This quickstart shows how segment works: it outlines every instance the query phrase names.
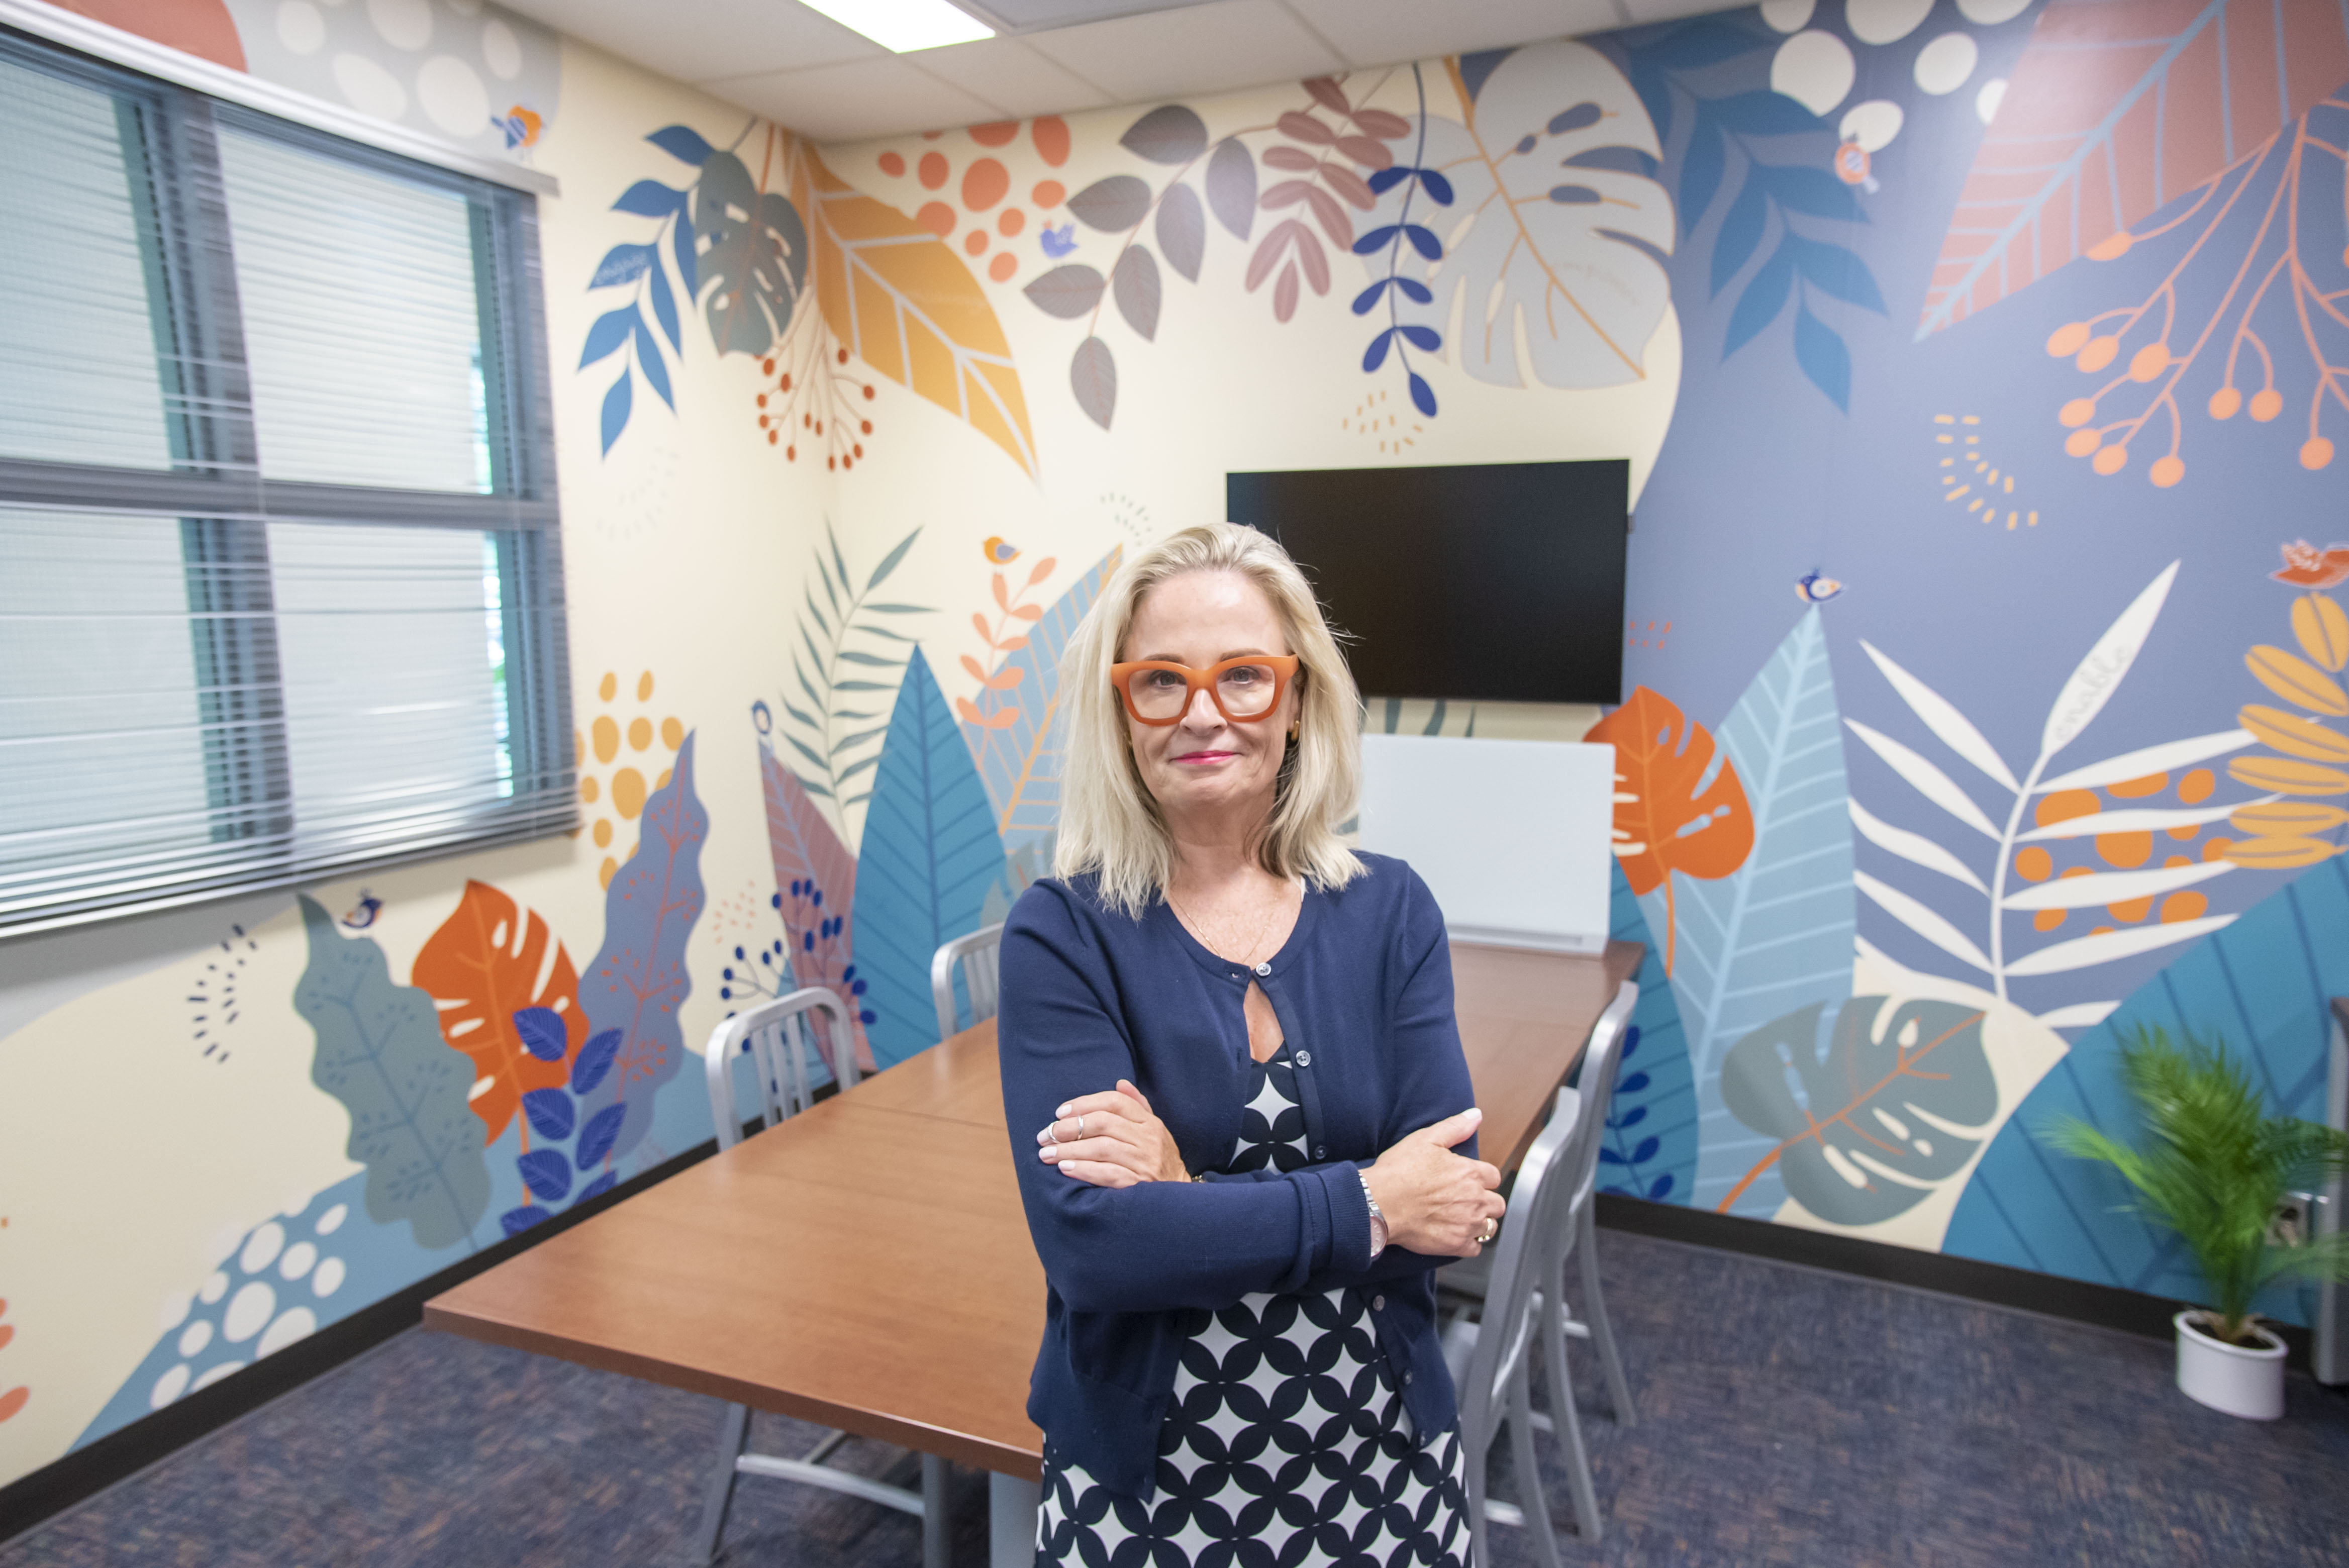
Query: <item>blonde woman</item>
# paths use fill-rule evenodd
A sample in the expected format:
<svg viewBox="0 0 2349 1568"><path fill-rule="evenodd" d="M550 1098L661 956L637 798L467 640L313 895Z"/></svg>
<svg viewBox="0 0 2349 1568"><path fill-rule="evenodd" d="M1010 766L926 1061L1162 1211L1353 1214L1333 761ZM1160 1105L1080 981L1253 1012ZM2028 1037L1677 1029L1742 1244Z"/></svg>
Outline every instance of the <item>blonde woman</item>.
<svg viewBox="0 0 2349 1568"><path fill-rule="evenodd" d="M1334 1562L1459 1565L1469 1544L1455 1408L1436 1332L1433 1269L1490 1241L1504 1208L1495 1169L1473 1158L1477 1113L1456 1032L1444 923L1425 886L1402 862L1349 851L1336 830L1353 812L1359 769L1357 692L1308 583L1280 547L1253 530L1220 523L1185 530L1141 554L1112 581L1071 642L1061 677L1068 744L1055 872L1021 896L1003 936L999 1040L1009 1117L1024 1203L1050 1291L1028 1412L1046 1435L1039 1565L1271 1568Z"/></svg>

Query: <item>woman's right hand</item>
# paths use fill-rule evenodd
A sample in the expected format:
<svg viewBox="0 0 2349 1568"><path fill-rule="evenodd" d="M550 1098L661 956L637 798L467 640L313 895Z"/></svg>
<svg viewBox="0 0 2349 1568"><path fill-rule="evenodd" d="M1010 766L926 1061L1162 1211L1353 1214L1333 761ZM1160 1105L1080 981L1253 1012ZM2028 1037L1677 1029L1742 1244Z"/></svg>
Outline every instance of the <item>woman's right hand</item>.
<svg viewBox="0 0 2349 1568"><path fill-rule="evenodd" d="M1497 1221L1507 1206L1496 1190L1502 1177L1495 1165L1454 1154L1452 1148L1475 1133L1481 1122L1481 1111L1474 1108L1407 1135L1380 1156L1364 1176L1388 1225L1390 1243L1425 1255L1475 1257L1481 1252L1480 1240L1489 1221Z"/></svg>

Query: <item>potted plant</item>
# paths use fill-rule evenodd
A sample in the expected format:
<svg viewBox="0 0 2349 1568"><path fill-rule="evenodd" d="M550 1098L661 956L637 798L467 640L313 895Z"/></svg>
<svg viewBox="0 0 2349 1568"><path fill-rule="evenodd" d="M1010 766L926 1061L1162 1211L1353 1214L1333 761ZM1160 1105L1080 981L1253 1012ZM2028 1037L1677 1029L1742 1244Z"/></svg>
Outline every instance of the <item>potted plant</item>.
<svg viewBox="0 0 2349 1568"><path fill-rule="evenodd" d="M2206 1044L2189 1036L2182 1047L2158 1028L2141 1028L2120 1049L2122 1077L2143 1111L2150 1139L2135 1150L2075 1119L2065 1118L2047 1129L2048 1140L2067 1154L2110 1163L2140 1195L2135 1210L2176 1233L2191 1253L2211 1293L2213 1308L2177 1314L2178 1387L2206 1406L2240 1417L2271 1420L2282 1415L2284 1342L2260 1324L2251 1304L2266 1284L2285 1278L2349 1278L2349 1233L2288 1239L2274 1233L2275 1212L2283 1193L2349 1168L2349 1135L2298 1118L2267 1115L2259 1092L2220 1043Z"/></svg>

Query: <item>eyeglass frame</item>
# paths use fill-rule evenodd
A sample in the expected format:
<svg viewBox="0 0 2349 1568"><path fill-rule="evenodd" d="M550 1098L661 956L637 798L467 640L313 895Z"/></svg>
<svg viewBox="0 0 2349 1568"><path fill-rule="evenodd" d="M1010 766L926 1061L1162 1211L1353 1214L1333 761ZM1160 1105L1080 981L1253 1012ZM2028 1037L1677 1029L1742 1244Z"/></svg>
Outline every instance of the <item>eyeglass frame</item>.
<svg viewBox="0 0 2349 1568"><path fill-rule="evenodd" d="M1113 663L1110 669L1112 684L1129 717L1136 723L1154 727L1166 727L1181 723L1191 708L1195 694L1205 690L1218 713L1232 724L1257 723L1271 717L1298 674L1301 662L1299 656L1256 654L1229 658L1203 670L1171 661L1147 660ZM1225 707L1216 690L1217 678L1227 669L1244 665L1264 665L1271 667L1275 680L1274 695L1261 712L1237 716ZM1128 685L1133 674L1151 668L1180 674L1187 686L1182 705L1171 717L1154 720L1138 713Z"/></svg>

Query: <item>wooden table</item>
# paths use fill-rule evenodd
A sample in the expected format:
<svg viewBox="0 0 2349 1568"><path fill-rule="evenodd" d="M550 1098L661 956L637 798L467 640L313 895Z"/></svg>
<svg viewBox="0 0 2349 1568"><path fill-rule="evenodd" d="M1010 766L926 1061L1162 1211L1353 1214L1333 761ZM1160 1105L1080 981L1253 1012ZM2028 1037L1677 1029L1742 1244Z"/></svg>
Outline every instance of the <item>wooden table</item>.
<svg viewBox="0 0 2349 1568"><path fill-rule="evenodd" d="M425 1326L688 1389L893 1443L1030 1483L1040 1477L1040 1435L1024 1413L1030 1368L1042 1329L1045 1280L1026 1229L1003 1119L992 1019L521 1253L427 1303ZM1454 944L1458 1026L1485 1119L1481 1152L1507 1170L1523 1157L1604 1006L1639 967L1640 945L1613 942L1602 959ZM1003 1501L1035 1496L1029 1486L997 1492Z"/></svg>

